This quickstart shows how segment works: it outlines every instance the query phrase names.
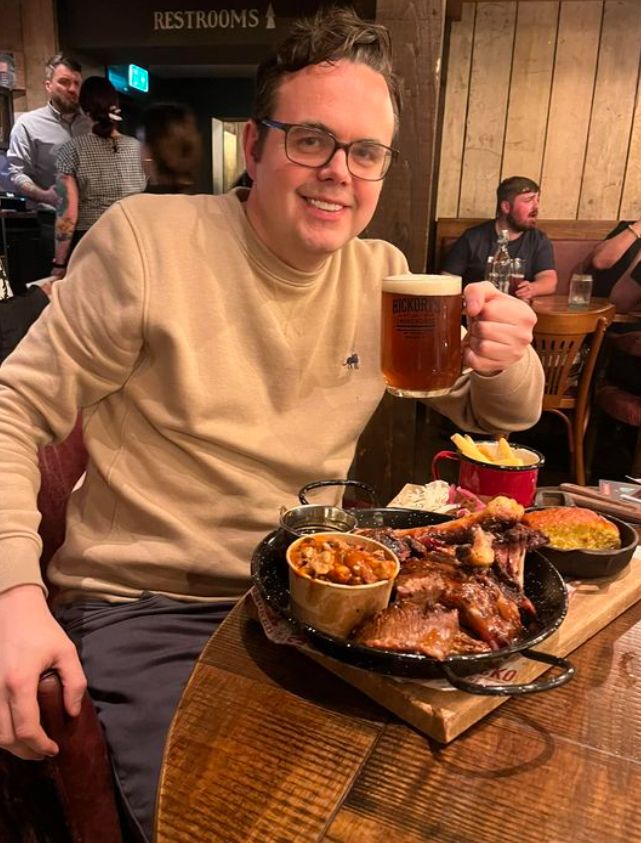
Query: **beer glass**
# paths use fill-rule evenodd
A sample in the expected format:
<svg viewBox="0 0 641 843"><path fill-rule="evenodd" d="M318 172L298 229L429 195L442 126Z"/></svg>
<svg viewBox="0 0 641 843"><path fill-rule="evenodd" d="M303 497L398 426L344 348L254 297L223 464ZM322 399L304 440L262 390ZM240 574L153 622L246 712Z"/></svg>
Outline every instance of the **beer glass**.
<svg viewBox="0 0 641 843"><path fill-rule="evenodd" d="M511 266L511 270L509 288L509 294L514 295L519 285L525 280L524 271L524 263L522 259L517 257L512 259Z"/></svg>
<svg viewBox="0 0 641 843"><path fill-rule="evenodd" d="M381 368L388 392L399 397L419 398L442 396L449 392L460 375L462 366L461 329L462 305L462 281L460 276L403 274L383 279L381 341Z"/></svg>

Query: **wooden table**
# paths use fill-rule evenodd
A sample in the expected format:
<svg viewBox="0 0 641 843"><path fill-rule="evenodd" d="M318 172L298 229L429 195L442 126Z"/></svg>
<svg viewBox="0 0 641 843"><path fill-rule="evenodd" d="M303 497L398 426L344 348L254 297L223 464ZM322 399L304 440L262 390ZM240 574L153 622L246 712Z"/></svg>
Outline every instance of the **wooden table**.
<svg viewBox="0 0 641 843"><path fill-rule="evenodd" d="M540 313L564 315L576 313L592 313L596 315L606 314L614 307L607 298L592 297L589 306L578 311L577 309L569 307L568 302L567 295L555 295L539 297L532 300L532 307L536 313Z"/></svg>
<svg viewBox="0 0 641 843"><path fill-rule="evenodd" d="M640 601L572 655L578 673L574 680L556 691L510 700L445 748L412 730L348 685L296 651L271 644L240 604L206 645L181 700L169 735L160 783L156 843L204 843L208 841L332 843L434 843L629 843L641 837L641 608Z"/></svg>

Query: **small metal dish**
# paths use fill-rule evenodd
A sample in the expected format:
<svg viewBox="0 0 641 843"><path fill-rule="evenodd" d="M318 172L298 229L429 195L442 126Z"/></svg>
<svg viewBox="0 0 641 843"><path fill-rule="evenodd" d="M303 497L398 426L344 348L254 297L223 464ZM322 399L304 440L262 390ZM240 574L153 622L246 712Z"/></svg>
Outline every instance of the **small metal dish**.
<svg viewBox="0 0 641 843"><path fill-rule="evenodd" d="M281 508L280 526L293 538L315 533L328 531L348 533L352 532L357 526L357 520L355 516L347 511L335 506L308 504L294 507L290 509Z"/></svg>

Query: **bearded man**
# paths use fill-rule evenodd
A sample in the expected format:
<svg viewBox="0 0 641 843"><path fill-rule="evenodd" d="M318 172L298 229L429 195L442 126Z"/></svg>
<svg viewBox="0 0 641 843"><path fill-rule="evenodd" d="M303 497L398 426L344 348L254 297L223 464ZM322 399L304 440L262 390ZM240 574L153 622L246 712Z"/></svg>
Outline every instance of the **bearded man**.
<svg viewBox="0 0 641 843"><path fill-rule="evenodd" d="M509 239L508 250L512 258L520 258L523 262L524 279L516 289L514 295L527 302L536 297L554 294L557 280L552 244L548 237L536 228L540 202L540 188L533 180L520 176L513 176L502 181L497 189L497 206L495 219L467 229L454 244L444 260L443 272L462 276L464 285L484 279L488 257L496 252L499 233L507 229Z"/></svg>
<svg viewBox="0 0 641 843"><path fill-rule="evenodd" d="M39 218L41 239L41 275L49 275L54 250L54 239L55 209L57 198L55 189L57 152L61 145L71 138L86 134L91 129L91 121L81 113L79 106L79 91L81 83L81 66L75 61L58 52L46 63L44 84L48 97L47 105L19 116L11 132L9 149L7 155L9 176L17 193L27 197L30 207L40 210Z"/></svg>

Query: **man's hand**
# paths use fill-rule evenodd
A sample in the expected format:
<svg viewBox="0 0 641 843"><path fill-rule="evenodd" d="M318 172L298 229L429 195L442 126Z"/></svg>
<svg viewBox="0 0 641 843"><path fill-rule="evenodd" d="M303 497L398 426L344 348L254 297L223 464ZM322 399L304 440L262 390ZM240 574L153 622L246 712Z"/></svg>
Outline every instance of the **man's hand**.
<svg viewBox="0 0 641 843"><path fill-rule="evenodd" d="M529 306L515 297L506 295L500 292L489 282L470 283L464 290L465 305L468 322L468 333L465 339L463 357L465 365L482 374L489 375L501 372L522 358L527 348L532 343L532 332L537 317Z"/></svg>
<svg viewBox="0 0 641 843"><path fill-rule="evenodd" d="M56 190L55 184L46 190L42 190L42 197L41 201L46 204L50 205L55 208L58 206L59 200L59 196Z"/></svg>
<svg viewBox="0 0 641 843"><path fill-rule="evenodd" d="M43 591L36 585L17 586L0 595L0 746L21 758L28 760L38 760L57 754L58 748L42 729L37 698L37 688L40 675L48 669L56 669L62 682L65 709L71 717L79 714L86 683L75 646L54 619L47 606Z"/></svg>
<svg viewBox="0 0 641 843"><path fill-rule="evenodd" d="M534 295L530 281L523 281L518 285L514 291L514 296L527 303L530 303Z"/></svg>

